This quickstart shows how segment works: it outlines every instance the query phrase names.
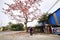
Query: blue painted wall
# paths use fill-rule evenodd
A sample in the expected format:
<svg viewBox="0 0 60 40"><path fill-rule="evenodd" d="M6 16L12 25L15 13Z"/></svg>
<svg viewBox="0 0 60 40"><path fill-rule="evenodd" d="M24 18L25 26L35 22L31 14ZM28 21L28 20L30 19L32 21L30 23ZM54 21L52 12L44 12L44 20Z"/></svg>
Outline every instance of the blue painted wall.
<svg viewBox="0 0 60 40"><path fill-rule="evenodd" d="M57 25L56 24L56 23L53 15L52 14L49 18L49 24Z"/></svg>
<svg viewBox="0 0 60 40"><path fill-rule="evenodd" d="M59 25L60 23L60 9L56 12L56 16L58 20Z"/></svg>
<svg viewBox="0 0 60 40"><path fill-rule="evenodd" d="M54 17L53 14L56 13L56 16L58 20L58 24L60 24L60 8L58 9L53 13L49 16L49 23L55 25L56 25L56 22Z"/></svg>

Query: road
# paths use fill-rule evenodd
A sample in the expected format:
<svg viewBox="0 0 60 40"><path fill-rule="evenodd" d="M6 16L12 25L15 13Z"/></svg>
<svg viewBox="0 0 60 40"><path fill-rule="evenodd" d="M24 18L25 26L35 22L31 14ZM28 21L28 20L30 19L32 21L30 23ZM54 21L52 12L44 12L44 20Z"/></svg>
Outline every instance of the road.
<svg viewBox="0 0 60 40"><path fill-rule="evenodd" d="M38 34L34 34L31 36L30 37L29 33L26 33L17 31L13 31L11 32L0 32L0 40L60 40L60 36L51 34L44 34L40 33Z"/></svg>
<svg viewBox="0 0 60 40"><path fill-rule="evenodd" d="M1 33L0 31L0 35L12 34L22 32L20 31L2 31Z"/></svg>

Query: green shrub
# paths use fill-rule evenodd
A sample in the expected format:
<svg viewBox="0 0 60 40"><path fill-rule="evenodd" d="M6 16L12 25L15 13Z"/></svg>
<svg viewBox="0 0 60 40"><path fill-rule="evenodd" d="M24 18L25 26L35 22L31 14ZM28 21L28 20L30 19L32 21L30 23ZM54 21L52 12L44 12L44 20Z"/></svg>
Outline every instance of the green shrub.
<svg viewBox="0 0 60 40"><path fill-rule="evenodd" d="M24 26L21 22L20 24L12 24L10 29L14 31L23 31L24 30Z"/></svg>

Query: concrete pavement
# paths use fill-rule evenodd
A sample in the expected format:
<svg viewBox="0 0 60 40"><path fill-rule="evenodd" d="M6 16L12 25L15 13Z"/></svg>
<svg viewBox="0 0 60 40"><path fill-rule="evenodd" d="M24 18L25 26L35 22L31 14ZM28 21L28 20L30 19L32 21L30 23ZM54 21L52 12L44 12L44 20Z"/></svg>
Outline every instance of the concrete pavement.
<svg viewBox="0 0 60 40"><path fill-rule="evenodd" d="M42 33L38 34L34 34L31 36L30 37L29 33L22 33L18 31L16 32L17 31L14 31L10 32L5 32L5 35L4 32L0 33L0 40L60 40L60 36L51 34L40 34ZM7 33L7 34L6 35L6 33Z"/></svg>

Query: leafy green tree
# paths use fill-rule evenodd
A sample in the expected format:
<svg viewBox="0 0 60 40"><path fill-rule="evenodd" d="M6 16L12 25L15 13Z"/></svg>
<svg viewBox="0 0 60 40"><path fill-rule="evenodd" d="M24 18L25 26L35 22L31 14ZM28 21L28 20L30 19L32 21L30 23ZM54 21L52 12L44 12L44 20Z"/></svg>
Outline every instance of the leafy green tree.
<svg viewBox="0 0 60 40"><path fill-rule="evenodd" d="M11 25L14 23L11 22L7 23L10 25L7 25L7 26L10 31Z"/></svg>
<svg viewBox="0 0 60 40"><path fill-rule="evenodd" d="M15 31L19 31L24 30L24 26L21 22L20 24L12 24L11 26L11 30Z"/></svg>
<svg viewBox="0 0 60 40"><path fill-rule="evenodd" d="M11 25L13 23L10 22L7 24Z"/></svg>
<svg viewBox="0 0 60 40"><path fill-rule="evenodd" d="M7 31L9 29L5 26L2 26L3 30L1 31Z"/></svg>
<svg viewBox="0 0 60 40"><path fill-rule="evenodd" d="M46 21L48 23L49 22L48 17L49 19L49 15L50 14L47 13L43 14L41 18L40 17L38 23L43 22L41 21Z"/></svg>

